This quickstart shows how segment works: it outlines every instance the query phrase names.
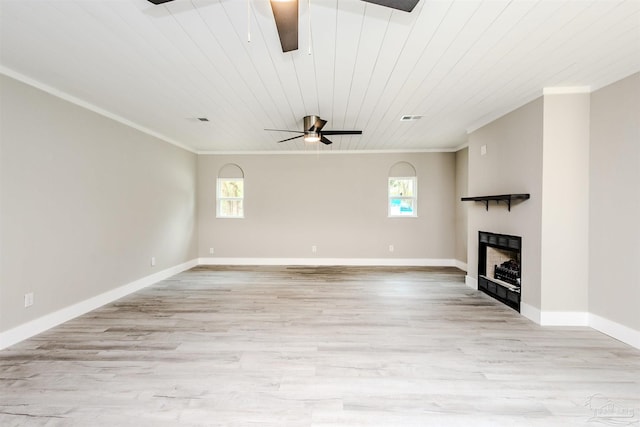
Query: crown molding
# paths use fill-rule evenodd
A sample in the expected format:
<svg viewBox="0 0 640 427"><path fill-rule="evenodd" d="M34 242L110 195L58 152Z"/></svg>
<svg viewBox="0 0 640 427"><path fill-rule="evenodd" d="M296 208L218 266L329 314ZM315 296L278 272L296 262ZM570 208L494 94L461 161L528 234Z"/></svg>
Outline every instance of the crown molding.
<svg viewBox="0 0 640 427"><path fill-rule="evenodd" d="M592 88L589 86L576 86L574 87L551 87L543 88L541 93L537 91L524 99L524 101L512 106L488 115L475 122L467 128L467 135L479 129L531 102L540 97L541 96L550 95L573 94L583 94L592 92Z"/></svg>
<svg viewBox="0 0 640 427"><path fill-rule="evenodd" d="M577 86L573 87L546 87L542 90L543 95L553 95L574 94L586 94L591 93L592 90L590 86Z"/></svg>
<svg viewBox="0 0 640 427"><path fill-rule="evenodd" d="M63 100L115 121L153 137L187 151L199 155L316 155L375 154L409 154L432 153L445 153L456 152L468 146L467 142L455 147L446 147L415 149L384 149L362 150L318 149L292 150L228 151L220 150L200 150L194 149L176 140L164 135L91 103L83 100L63 91L20 73L0 64L0 74L16 80Z"/></svg>
<svg viewBox="0 0 640 427"><path fill-rule="evenodd" d="M503 109L497 111L493 113L486 115L470 125L467 129L467 134L470 134L483 127L514 111L533 101L541 96L540 92L536 91L535 92L526 97L521 101Z"/></svg>
<svg viewBox="0 0 640 427"><path fill-rule="evenodd" d="M307 150L303 151L287 150L273 150L251 151L228 151L200 150L195 153L199 155L325 155L364 154L410 154L433 153L444 153L455 152L460 149L456 147L454 148L413 149L383 150Z"/></svg>
<svg viewBox="0 0 640 427"><path fill-rule="evenodd" d="M462 144L458 146L453 149L454 152L457 152L461 150L469 147L469 145L468 141L467 141Z"/></svg>
<svg viewBox="0 0 640 427"><path fill-rule="evenodd" d="M67 93L51 86L45 84L37 80L22 74L0 64L0 73L6 76L45 92L51 95L105 117L115 121L172 145L195 154L198 154L193 149L175 140L129 120L123 117Z"/></svg>

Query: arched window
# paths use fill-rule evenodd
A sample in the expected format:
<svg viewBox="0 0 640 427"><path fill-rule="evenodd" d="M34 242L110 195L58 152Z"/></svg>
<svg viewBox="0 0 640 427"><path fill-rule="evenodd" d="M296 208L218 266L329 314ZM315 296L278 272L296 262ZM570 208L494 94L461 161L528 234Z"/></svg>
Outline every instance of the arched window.
<svg viewBox="0 0 640 427"><path fill-rule="evenodd" d="M219 218L244 218L244 172L238 165L230 163L221 167L218 173L217 181L216 216Z"/></svg>
<svg viewBox="0 0 640 427"><path fill-rule="evenodd" d="M401 161L394 164L389 170L388 185L388 217L417 217L417 178L416 169L408 162Z"/></svg>

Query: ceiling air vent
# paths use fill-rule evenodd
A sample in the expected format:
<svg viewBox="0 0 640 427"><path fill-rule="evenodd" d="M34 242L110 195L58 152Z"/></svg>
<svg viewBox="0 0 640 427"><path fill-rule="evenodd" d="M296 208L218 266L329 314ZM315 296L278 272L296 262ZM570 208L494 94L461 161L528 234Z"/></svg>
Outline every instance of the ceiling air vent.
<svg viewBox="0 0 640 427"><path fill-rule="evenodd" d="M413 121L421 119L424 116L418 115L403 115L400 120L401 121Z"/></svg>

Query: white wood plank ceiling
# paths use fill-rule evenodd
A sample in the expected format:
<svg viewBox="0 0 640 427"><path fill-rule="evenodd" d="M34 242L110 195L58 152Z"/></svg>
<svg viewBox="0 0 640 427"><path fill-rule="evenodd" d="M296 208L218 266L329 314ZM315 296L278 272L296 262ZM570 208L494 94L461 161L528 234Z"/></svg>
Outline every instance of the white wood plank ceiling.
<svg viewBox="0 0 640 427"><path fill-rule="evenodd" d="M451 150L465 143L467 130L540 96L544 87L587 86L594 90L640 70L640 0L560 1L446 1L420 0L413 12L407 13L355 0L300 0L299 50L282 54L269 0L177 0L156 7L145 0L0 0L1 48L0 71L78 101L197 152L307 150L311 147L300 139L280 144L275 141L295 135L282 132L267 132L265 128L301 130L303 116L315 114L329 121L325 129L361 129L361 136L332 136L333 146L319 146L324 150ZM402 115L421 115L420 121L399 121ZM207 117L209 122L198 121L197 117Z"/></svg>

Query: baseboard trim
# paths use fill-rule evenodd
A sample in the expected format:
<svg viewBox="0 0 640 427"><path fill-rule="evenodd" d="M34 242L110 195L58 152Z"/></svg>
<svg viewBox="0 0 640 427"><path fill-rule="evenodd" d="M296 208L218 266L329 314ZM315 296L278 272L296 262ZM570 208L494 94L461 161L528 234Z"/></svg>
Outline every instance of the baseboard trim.
<svg viewBox="0 0 640 427"><path fill-rule="evenodd" d="M594 329L609 336L638 349L640 349L640 331L628 327L592 313L589 313L589 326Z"/></svg>
<svg viewBox="0 0 640 427"><path fill-rule="evenodd" d="M520 313L525 317L542 326L589 326L589 313L585 312L570 312L548 311L542 311L537 308L521 302L520 309Z"/></svg>
<svg viewBox="0 0 640 427"><path fill-rule="evenodd" d="M225 258L209 257L207 258L199 258L197 262L201 265L264 265L285 266L289 265L302 266L421 266L444 267L457 267L456 260L452 259L394 258Z"/></svg>
<svg viewBox="0 0 640 427"><path fill-rule="evenodd" d="M541 313L540 309L529 305L525 303L521 302L520 307L520 314L525 317L537 324L541 324Z"/></svg>
<svg viewBox="0 0 640 427"><path fill-rule="evenodd" d="M465 285L475 290L479 289L478 288L478 284L477 279L468 275L466 275L465 278Z"/></svg>
<svg viewBox="0 0 640 427"><path fill-rule="evenodd" d="M544 326L589 326L589 313L585 312L566 312L546 311L542 311L540 318L540 324Z"/></svg>
<svg viewBox="0 0 640 427"><path fill-rule="evenodd" d="M454 260L455 266L456 267L466 272L468 271L467 267L467 263L459 260Z"/></svg>
<svg viewBox="0 0 640 427"><path fill-rule="evenodd" d="M626 326L589 312L545 312L521 302L521 315L542 326L584 326L589 327L635 348L640 349L640 331L635 330Z"/></svg>
<svg viewBox="0 0 640 427"><path fill-rule="evenodd" d="M0 334L0 350L1 350L45 331L72 319L119 299L132 293L166 279L176 274L194 267L198 264L197 259L195 259L184 263L161 271L134 281L96 296L35 319L1 333Z"/></svg>

